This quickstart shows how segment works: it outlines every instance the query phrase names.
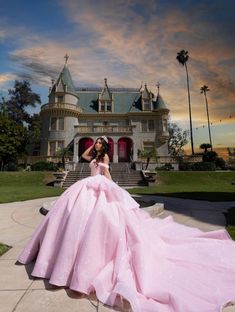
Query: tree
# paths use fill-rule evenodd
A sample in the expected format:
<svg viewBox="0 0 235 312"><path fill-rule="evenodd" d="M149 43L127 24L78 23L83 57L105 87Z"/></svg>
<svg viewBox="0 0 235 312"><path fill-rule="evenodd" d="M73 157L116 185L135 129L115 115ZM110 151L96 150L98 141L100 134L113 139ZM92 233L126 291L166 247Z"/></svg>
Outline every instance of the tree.
<svg viewBox="0 0 235 312"><path fill-rule="evenodd" d="M153 158L156 160L157 158L157 153L155 148L153 148L149 150L138 150L138 156L140 156L142 158L146 159L146 165L145 170L147 170L149 163L150 159Z"/></svg>
<svg viewBox="0 0 235 312"><path fill-rule="evenodd" d="M0 108L0 114L5 115L3 116L7 116L7 107L6 102L4 97L1 97Z"/></svg>
<svg viewBox="0 0 235 312"><path fill-rule="evenodd" d="M6 107L8 116L13 120L19 124L28 123L29 123L30 119L30 115L29 114L26 110L26 108L30 107L34 107L37 105L35 104L40 104L41 102L40 96L32 91L29 82L24 80L23 82L16 80L14 86L14 88L8 90L9 98L6 102L4 98L4 107ZM1 102L1 108L3 104L3 98Z"/></svg>
<svg viewBox="0 0 235 312"><path fill-rule="evenodd" d="M171 156L176 157L176 156L180 156L185 153L184 152L183 146L185 146L188 142L188 138L189 134L187 130L183 130L175 123L170 123L168 127L169 134L168 145L168 149Z"/></svg>
<svg viewBox="0 0 235 312"><path fill-rule="evenodd" d="M33 155L34 155L35 152L40 149L41 138L41 134L42 128L41 119L39 114L33 114L35 115L31 116L29 121L28 128L28 135L27 150L28 154Z"/></svg>
<svg viewBox="0 0 235 312"><path fill-rule="evenodd" d="M209 147L210 148L211 148L211 144L207 143L204 143L200 145L200 149L204 149L204 153L207 153Z"/></svg>
<svg viewBox="0 0 235 312"><path fill-rule="evenodd" d="M205 98L206 107L207 115L208 126L209 136L210 144L211 146L210 147L212 151L212 142L211 135L210 126L209 113L208 106L207 95L206 95L208 91L209 91L211 90L207 87L209 86L204 85L204 86L200 88L201 93L203 93Z"/></svg>
<svg viewBox="0 0 235 312"><path fill-rule="evenodd" d="M188 51L182 50L181 51L177 53L177 57L176 58L180 64L185 67L186 73L187 84L188 98L189 110L190 128L191 147L192 155L194 155L194 150L193 135L192 124L191 107L190 93L189 84L189 78L188 73L187 62L189 58Z"/></svg>
<svg viewBox="0 0 235 312"><path fill-rule="evenodd" d="M0 114L0 164L1 172L4 168L4 166L11 162L15 162L17 158L18 155L22 155L25 151L27 140L27 131L23 126L18 124L14 121L10 119L2 114Z"/></svg>
<svg viewBox="0 0 235 312"><path fill-rule="evenodd" d="M73 155L72 151L71 151L69 146L67 147L62 148L56 152L56 156L60 157L62 161L62 165L64 170L65 170L65 162L66 158L68 158Z"/></svg>

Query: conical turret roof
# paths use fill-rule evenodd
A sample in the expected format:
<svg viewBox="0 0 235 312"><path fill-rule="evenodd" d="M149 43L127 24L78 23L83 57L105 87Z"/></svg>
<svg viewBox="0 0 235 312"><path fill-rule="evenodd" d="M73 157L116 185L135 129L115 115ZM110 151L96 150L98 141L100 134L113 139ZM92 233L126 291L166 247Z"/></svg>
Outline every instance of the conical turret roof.
<svg viewBox="0 0 235 312"><path fill-rule="evenodd" d="M76 92L72 79L70 72L67 66L68 65L64 65L64 66L60 74L56 84L59 85L61 82L65 87L66 85L66 90L67 92L76 93Z"/></svg>

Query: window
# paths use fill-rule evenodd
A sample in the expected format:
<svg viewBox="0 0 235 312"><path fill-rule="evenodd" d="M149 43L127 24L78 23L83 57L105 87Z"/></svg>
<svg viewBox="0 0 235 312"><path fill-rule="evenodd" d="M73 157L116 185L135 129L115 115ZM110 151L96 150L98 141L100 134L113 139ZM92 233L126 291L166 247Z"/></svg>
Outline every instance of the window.
<svg viewBox="0 0 235 312"><path fill-rule="evenodd" d="M64 130L64 117L59 117L58 120L58 130Z"/></svg>
<svg viewBox="0 0 235 312"><path fill-rule="evenodd" d="M142 120L141 123L142 132L147 132L147 120Z"/></svg>
<svg viewBox="0 0 235 312"><path fill-rule="evenodd" d="M53 142L49 142L49 155L51 156L55 156L56 150L56 143L54 140Z"/></svg>
<svg viewBox="0 0 235 312"><path fill-rule="evenodd" d="M154 120L148 120L148 130L149 132L153 132L155 127L154 126Z"/></svg>
<svg viewBox="0 0 235 312"><path fill-rule="evenodd" d="M56 128L57 118L55 117L51 117L50 128L50 130L56 130Z"/></svg>
<svg viewBox="0 0 235 312"><path fill-rule="evenodd" d="M167 129L167 119L163 119L163 132L169 131Z"/></svg>
<svg viewBox="0 0 235 312"><path fill-rule="evenodd" d="M101 100L100 103L100 111L103 112L111 112L112 110L112 103L111 101L107 101Z"/></svg>
<svg viewBox="0 0 235 312"><path fill-rule="evenodd" d="M59 103L63 103L64 99L64 96L58 96L57 99L58 104Z"/></svg>
<svg viewBox="0 0 235 312"><path fill-rule="evenodd" d="M64 141L58 141L57 144L57 150L60 151L64 148Z"/></svg>
<svg viewBox="0 0 235 312"><path fill-rule="evenodd" d="M111 103L112 102L106 102L106 107L107 111L111 111L112 110Z"/></svg>
<svg viewBox="0 0 235 312"><path fill-rule="evenodd" d="M150 101L148 99L144 99L143 102L143 110L151 110Z"/></svg>
<svg viewBox="0 0 235 312"><path fill-rule="evenodd" d="M150 141L146 142L143 142L143 149L146 151L151 151L154 147L154 142L148 142Z"/></svg>
<svg viewBox="0 0 235 312"><path fill-rule="evenodd" d="M155 124L154 120L142 120L141 122L142 132L153 132L155 129Z"/></svg>
<svg viewBox="0 0 235 312"><path fill-rule="evenodd" d="M100 109L101 111L105 111L105 104L102 100L100 104Z"/></svg>
<svg viewBox="0 0 235 312"><path fill-rule="evenodd" d="M60 118L52 117L51 119L50 126L50 130L56 131L57 130L62 131L60 130L64 130L64 117L58 117Z"/></svg>

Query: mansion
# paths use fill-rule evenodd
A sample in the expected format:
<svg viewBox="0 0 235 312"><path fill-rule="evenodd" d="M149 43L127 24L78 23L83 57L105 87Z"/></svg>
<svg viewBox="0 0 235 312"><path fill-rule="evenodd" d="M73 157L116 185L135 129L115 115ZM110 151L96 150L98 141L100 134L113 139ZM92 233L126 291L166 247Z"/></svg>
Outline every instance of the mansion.
<svg viewBox="0 0 235 312"><path fill-rule="evenodd" d="M64 147L70 147L73 152L73 162L81 161L81 156L85 149L95 142L96 138L103 135L107 136L110 144L110 160L115 163L120 162L129 162L136 161L138 156L138 151L157 149L156 150L158 156L168 156L168 139L169 135L167 126L168 122L169 111L159 93L159 86L156 97L152 92L148 90L147 85L140 89L130 88L113 88L108 85L107 79L104 79L104 85L100 88L75 88L73 82L68 66L65 64L57 80L50 89L49 94L49 102L41 107L42 133L40 156L54 157L58 151Z"/></svg>

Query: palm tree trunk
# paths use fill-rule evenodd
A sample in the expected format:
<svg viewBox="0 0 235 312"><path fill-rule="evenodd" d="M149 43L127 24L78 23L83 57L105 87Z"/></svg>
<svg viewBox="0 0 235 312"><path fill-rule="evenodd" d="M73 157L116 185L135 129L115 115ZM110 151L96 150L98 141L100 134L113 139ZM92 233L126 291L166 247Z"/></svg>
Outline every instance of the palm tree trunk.
<svg viewBox="0 0 235 312"><path fill-rule="evenodd" d="M191 108L190 92L189 87L189 80L188 73L187 64L185 63L186 74L187 80L187 85L188 95L189 111L190 127L190 133L191 143L191 147L192 155L194 155L194 149L193 138L192 123Z"/></svg>
<svg viewBox="0 0 235 312"><path fill-rule="evenodd" d="M209 116L208 103L206 93L205 91L204 94L206 103L207 117L208 125L209 137L211 148L211 152L213 148L212 147L212 141L211 137L210 124Z"/></svg>

